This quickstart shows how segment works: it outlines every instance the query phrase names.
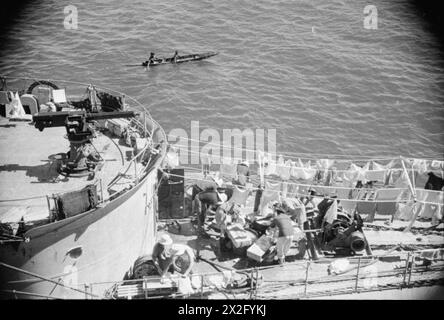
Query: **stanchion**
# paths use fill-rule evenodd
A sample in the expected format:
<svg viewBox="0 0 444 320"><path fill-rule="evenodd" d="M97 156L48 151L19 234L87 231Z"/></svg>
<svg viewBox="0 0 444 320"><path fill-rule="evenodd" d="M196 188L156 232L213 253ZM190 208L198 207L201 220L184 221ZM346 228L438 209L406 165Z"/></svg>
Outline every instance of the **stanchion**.
<svg viewBox="0 0 444 320"><path fill-rule="evenodd" d="M359 276L361 263L361 257L359 257L358 261L358 265L356 277L355 286L355 292L357 292L358 284L359 280Z"/></svg>
<svg viewBox="0 0 444 320"><path fill-rule="evenodd" d="M85 298L86 301L88 298L88 285L86 284L84 284Z"/></svg>
<svg viewBox="0 0 444 320"><path fill-rule="evenodd" d="M308 294L307 293L308 280L309 274L310 261L307 261L306 270L305 286L304 289L304 295Z"/></svg>
<svg viewBox="0 0 444 320"><path fill-rule="evenodd" d="M403 280L402 286L405 287L406 285L406 278L409 265L410 259L410 257L411 253L409 252L406 259L406 264L404 269Z"/></svg>
<svg viewBox="0 0 444 320"><path fill-rule="evenodd" d="M411 257L411 261L409 270L409 274L407 286L408 286L409 288L411 279L412 271L413 267L414 269L415 254L412 254Z"/></svg>

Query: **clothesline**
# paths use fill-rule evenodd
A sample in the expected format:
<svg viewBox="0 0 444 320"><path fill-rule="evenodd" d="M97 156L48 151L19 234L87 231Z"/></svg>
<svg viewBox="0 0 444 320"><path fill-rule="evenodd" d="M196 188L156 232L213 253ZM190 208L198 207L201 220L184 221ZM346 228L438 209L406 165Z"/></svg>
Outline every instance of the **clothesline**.
<svg viewBox="0 0 444 320"><path fill-rule="evenodd" d="M328 186L317 184L307 184L288 181L283 181L279 180L271 179L267 177L266 180L267 181L278 183L285 183L290 186L298 186L312 188L325 188L349 190L349 191L353 190L357 190L357 188L355 187L337 186ZM406 190L406 188L379 188L375 187L370 189L371 188L363 189L364 190L369 190L373 191L380 190ZM194 170L197 172L201 172L200 168L186 167L182 166L181 168L192 170ZM223 174L222 177L226 176L235 178L239 175L235 174ZM251 178L258 178L259 176L258 174L254 174L249 176Z"/></svg>
<svg viewBox="0 0 444 320"><path fill-rule="evenodd" d="M331 170L337 173L357 173L363 171L372 173L375 172L394 172L403 171L403 168L395 168L373 169L364 169L364 167L359 167L359 169L335 169L333 164L329 167L323 167L317 164L314 166L312 166L308 167L292 165L278 164L276 161L272 164L278 168L288 168L298 170L324 170L326 171ZM245 160L245 158L241 158L220 156L216 156L210 155L210 159L235 160L241 162ZM228 163L223 161L219 164L213 163L202 163L205 165L236 165L240 163ZM198 154L202 155L202 152L191 151L187 151L193 154ZM416 172L420 172L420 169L410 168L412 170ZM428 171L442 171L442 169L434 169L432 170L425 170ZM318 161L326 160L328 159L318 159ZM392 159L392 161L400 159L398 158ZM336 161L337 160L329 159L328 160ZM418 159L408 159L411 160L418 160ZM298 158L299 161L302 158ZM424 159L419 159L420 161Z"/></svg>
<svg viewBox="0 0 444 320"><path fill-rule="evenodd" d="M309 189L314 189L333 190L329 192L340 190L353 191L361 190L379 192L390 190L388 191L396 191L403 192L409 189L407 187L403 188L399 188L395 187L391 188L378 187L366 188L358 188L350 186L342 186L336 185L338 186L332 185L328 186L319 184L311 184L301 183L289 181L284 181L272 179L267 177L266 181L285 184L290 187L292 186L299 187L305 187ZM231 175L227 174L222 174L221 178L228 176L229 177L235 178L239 175L235 174ZM197 168L189 167L181 167L187 169L194 170L197 172L201 172L201 170ZM427 190L427 192L437 193L444 193L441 191L422 189L417 190ZM258 178L258 175L250 175L250 178Z"/></svg>
<svg viewBox="0 0 444 320"><path fill-rule="evenodd" d="M367 160L369 161L394 160L399 159L399 156L375 156L371 157L367 156L344 154L342 155L334 154L312 153L294 152L285 151L283 152L276 152L276 154L283 155L287 155L287 158L292 159L319 160L320 156L329 158L331 160L341 161L345 162L352 161L363 161ZM222 149L239 150L248 152L252 152L256 153L260 151L264 153L269 153L264 151L233 146L226 146L219 143L207 142L195 139L178 136L174 137L201 143L207 145L211 145L224 148ZM419 160L440 160L435 158L430 157L430 158L425 157ZM349 159L335 158L337 157L345 157ZM409 159L420 159L415 157ZM443 156L440 161L444 160Z"/></svg>
<svg viewBox="0 0 444 320"><path fill-rule="evenodd" d="M403 200L395 199L355 199L334 197L323 195L312 195L309 193L303 193L296 191L291 191L287 194L293 194L297 195L301 197L312 197L328 199L333 200L337 200L345 202L354 202L359 203L363 202L376 203L414 203L414 201L410 199ZM260 190L273 192L281 194L284 192L281 190L277 190L265 188L263 189L255 187L237 186L247 191L256 191ZM416 200L416 203L419 203L440 206L444 204L438 203L421 200ZM196 181L209 182L209 180L201 179L193 177L192 178L188 177L191 180ZM186 176L169 173L167 173L168 175L183 178L187 178ZM374 191L371 189L351 189L359 191L361 190L370 191ZM392 187L387 189L377 189L383 191L390 190L394 190ZM312 184L312 188L321 187ZM407 191L408 189L404 187L403 191ZM323 189L326 186L321 186Z"/></svg>
<svg viewBox="0 0 444 320"><path fill-rule="evenodd" d="M363 174L370 173L382 173L403 171L403 168L394 168L372 169L365 169L365 166L371 162L369 162L363 167L355 165L359 168L357 169L350 168L348 169L336 169L333 164L328 167L322 167L318 162L315 166L305 167L297 166L292 163L292 165L279 164L275 162L271 165L276 166L275 172L279 169L286 168L297 170L309 170L312 174L316 171L322 170L327 171L331 170L335 173L358 173L363 172ZM218 156L217 158L221 159L234 160L238 160L239 163L229 163L222 161L222 163L203 163L203 165L211 165L209 166L218 165L220 166L225 165L229 166L232 165L239 165L243 158L236 158L230 157ZM418 172L435 171L443 171L443 168L437 169L432 169L426 170L415 168L410 168L410 171ZM193 151L189 151L190 153L197 154L202 154L199 152ZM318 161L327 160L325 159L318 159ZM387 166L376 163L376 165ZM267 168L265 166L265 171ZM268 173L264 175L269 175Z"/></svg>

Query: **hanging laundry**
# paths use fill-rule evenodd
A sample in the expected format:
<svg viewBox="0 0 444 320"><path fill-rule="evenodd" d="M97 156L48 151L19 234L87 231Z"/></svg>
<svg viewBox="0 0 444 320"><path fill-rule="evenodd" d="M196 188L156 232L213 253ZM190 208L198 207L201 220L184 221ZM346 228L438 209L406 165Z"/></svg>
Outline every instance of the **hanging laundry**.
<svg viewBox="0 0 444 320"><path fill-rule="evenodd" d="M425 187L429 178L428 172L423 173L415 172L414 185L415 188L425 189Z"/></svg>
<svg viewBox="0 0 444 320"><path fill-rule="evenodd" d="M224 158L223 157L222 162L220 165L220 176L228 179L231 180L234 178L236 178L237 169L237 165L231 161L232 160L228 158Z"/></svg>
<svg viewBox="0 0 444 320"><path fill-rule="evenodd" d="M320 172L321 170L320 179L323 183L325 178L326 180L328 173L329 169L331 168L334 163L334 160L328 159L321 159L316 161L316 167Z"/></svg>
<svg viewBox="0 0 444 320"><path fill-rule="evenodd" d="M394 180L394 187L397 188L405 188L409 187L409 180L410 182L412 181L412 177L409 175L405 172L405 171L401 173L399 177L395 182Z"/></svg>
<svg viewBox="0 0 444 320"><path fill-rule="evenodd" d="M326 170L330 169L335 162L335 160L331 159L318 159L316 163L318 169L322 169Z"/></svg>
<svg viewBox="0 0 444 320"><path fill-rule="evenodd" d="M291 166L290 173L291 177L292 177L296 178L297 174L297 163L295 161L291 161Z"/></svg>
<svg viewBox="0 0 444 320"><path fill-rule="evenodd" d="M340 204L343 210L349 214L353 214L356 209L357 203L357 201L351 200L341 200Z"/></svg>
<svg viewBox="0 0 444 320"><path fill-rule="evenodd" d="M316 167L317 171L316 176L316 180L320 182L325 183L325 179L327 178L328 172L331 167L334 163L334 160L328 159L321 159L316 161Z"/></svg>
<svg viewBox="0 0 444 320"><path fill-rule="evenodd" d="M10 115L14 117L20 117L25 115L25 112L18 94L18 92L14 93L13 94L13 98L10 104L11 108Z"/></svg>
<svg viewBox="0 0 444 320"><path fill-rule="evenodd" d="M432 219L432 217L439 215L440 211L441 211L442 201L442 196L443 192L430 190L423 190L419 192L422 193L421 197L426 203L423 204L422 213L421 211L420 217L426 219Z"/></svg>
<svg viewBox="0 0 444 320"><path fill-rule="evenodd" d="M288 193L288 184L287 182L283 182L282 185L282 197L286 198Z"/></svg>
<svg viewBox="0 0 444 320"><path fill-rule="evenodd" d="M435 175L433 172L429 172L428 175L429 177L424 188L430 190L442 190L444 186L444 179Z"/></svg>
<svg viewBox="0 0 444 320"><path fill-rule="evenodd" d="M349 200L347 199L350 199L350 196L354 196L352 189L346 188L336 188L336 193L337 197L340 201L339 204L343 209L345 211L350 214L351 214L355 211L357 201Z"/></svg>
<svg viewBox="0 0 444 320"><path fill-rule="evenodd" d="M376 211L376 204L377 203L373 202L375 195L375 191L371 189L367 188L362 188L358 196L358 200L364 200L362 201L358 201L356 208L359 214L368 214L367 221L371 222L375 219L374 218Z"/></svg>
<svg viewBox="0 0 444 320"><path fill-rule="evenodd" d="M237 175L238 179L237 179L240 185L244 185L245 186L248 181L249 183L250 171L249 165L248 161L243 161L237 165Z"/></svg>
<svg viewBox="0 0 444 320"><path fill-rule="evenodd" d="M413 159L411 166L412 166L413 170L417 171L418 173L423 174L427 172L428 170L428 164L427 160L421 159Z"/></svg>
<svg viewBox="0 0 444 320"><path fill-rule="evenodd" d="M386 165L382 165L373 161L371 162L372 166L372 170L367 171L366 175L366 179L369 181L374 181L383 183L385 180L388 169L390 169L393 163L393 161Z"/></svg>
<svg viewBox="0 0 444 320"><path fill-rule="evenodd" d="M283 170L285 163L285 161L282 155L280 155L277 161L276 166L276 173L278 176L282 176Z"/></svg>
<svg viewBox="0 0 444 320"><path fill-rule="evenodd" d="M281 190L281 182L277 182L267 181L265 183L265 189L268 190L274 190L280 192Z"/></svg>
<svg viewBox="0 0 444 320"><path fill-rule="evenodd" d="M294 198L298 197L298 185L293 183L289 183L287 189L287 197L290 198Z"/></svg>
<svg viewBox="0 0 444 320"><path fill-rule="evenodd" d="M249 191L249 190L239 188L236 186L234 186L233 189L233 194L231 198L230 197L229 202L237 204L241 206L245 206L250 192Z"/></svg>
<svg viewBox="0 0 444 320"><path fill-rule="evenodd" d="M334 222L333 221L337 219L338 209L338 204L337 200L334 200L332 204L327 211L324 217L324 221L325 221L330 224Z"/></svg>
<svg viewBox="0 0 444 320"><path fill-rule="evenodd" d="M260 198L259 211L261 215L265 215L271 212L265 212L264 210L270 202L275 201L279 201L281 192L281 184L282 183L278 182L265 181L265 191L264 189Z"/></svg>
<svg viewBox="0 0 444 320"><path fill-rule="evenodd" d="M349 188L345 188L341 187L341 188L336 187L336 193L338 197L338 199L345 199L345 200L349 199L350 193L351 190Z"/></svg>
<svg viewBox="0 0 444 320"><path fill-rule="evenodd" d="M334 184L337 173L334 168L332 168L328 170L327 176L324 183L325 186L332 186Z"/></svg>
<svg viewBox="0 0 444 320"><path fill-rule="evenodd" d="M431 222L432 226L434 226L440 224L443 218L444 214L444 194L442 191L439 195L438 202L439 204L437 209L432 217L432 221Z"/></svg>
<svg viewBox="0 0 444 320"><path fill-rule="evenodd" d="M295 165L292 169L292 176L297 179L306 180L312 180L315 176L317 171L315 168L311 168L311 164L309 160L305 165L301 160L302 159L298 159L297 163Z"/></svg>
<svg viewBox="0 0 444 320"><path fill-rule="evenodd" d="M259 207L259 211L260 215L264 216L271 212L268 212L266 209L265 211L266 208L270 203L271 202L280 200L280 197L279 192L273 190L269 190L265 189L262 194L261 199L261 201Z"/></svg>
<svg viewBox="0 0 444 320"><path fill-rule="evenodd" d="M361 181L362 183L366 183L367 181L366 177L366 173L369 169L370 165L370 162L368 162L362 167L361 167L352 163L350 166L349 173L350 173L349 180L350 180L354 179L355 183L357 181Z"/></svg>
<svg viewBox="0 0 444 320"><path fill-rule="evenodd" d="M390 169L386 172L385 177L384 186L389 186L393 183L391 183L393 178L393 172L395 171Z"/></svg>
<svg viewBox="0 0 444 320"><path fill-rule="evenodd" d="M444 161L434 160L433 160L430 165L431 169L434 170L444 170Z"/></svg>
<svg viewBox="0 0 444 320"><path fill-rule="evenodd" d="M279 175L282 180L289 180L291 176L291 160L286 160L288 161L285 161L283 166L282 166L280 170L280 174Z"/></svg>
<svg viewBox="0 0 444 320"><path fill-rule="evenodd" d="M264 157L265 172L263 173L267 176L273 175L277 175L277 170L276 163L271 154L268 154L268 156Z"/></svg>
<svg viewBox="0 0 444 320"><path fill-rule="evenodd" d="M396 207L398 199L401 194L403 190L399 189L380 189L376 191L375 199L376 201L376 211L378 214L385 215L391 215L391 216L395 215L396 211ZM393 200L393 202L385 202L389 200ZM378 200L383 200L379 203Z"/></svg>
<svg viewBox="0 0 444 320"><path fill-rule="evenodd" d="M415 205L413 201L412 202L404 203L398 203L397 207L397 211L395 215L395 219L405 221L410 221L413 217L414 213L414 209Z"/></svg>
<svg viewBox="0 0 444 320"><path fill-rule="evenodd" d="M298 185L297 188L296 192L298 193L298 196L306 196L310 193L309 190L312 190L310 186L304 185Z"/></svg>
<svg viewBox="0 0 444 320"><path fill-rule="evenodd" d="M337 178L341 185L347 187L353 187L356 183L356 173L354 172L350 172L350 164L341 163L340 165L341 169L338 169Z"/></svg>
<svg viewBox="0 0 444 320"><path fill-rule="evenodd" d="M419 212L418 217L420 217L424 208L424 203L426 200L428 196L428 190L422 189L417 189L419 190L415 190L416 199L417 203L417 207L419 208Z"/></svg>

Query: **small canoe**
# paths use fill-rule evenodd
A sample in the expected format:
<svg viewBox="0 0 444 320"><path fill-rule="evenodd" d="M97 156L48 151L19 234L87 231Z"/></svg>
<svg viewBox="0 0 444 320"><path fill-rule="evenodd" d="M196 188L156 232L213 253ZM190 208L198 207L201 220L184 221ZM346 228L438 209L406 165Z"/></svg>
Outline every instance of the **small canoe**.
<svg viewBox="0 0 444 320"><path fill-rule="evenodd" d="M206 59L214 56L218 54L218 52L206 52L208 53L196 54L191 54L187 55L179 56L176 57L176 63L182 63L192 61L197 61ZM151 64L150 65L150 66L154 66L166 64L172 64L174 63L173 58L155 58ZM148 65L148 61L146 61L141 64L146 67Z"/></svg>

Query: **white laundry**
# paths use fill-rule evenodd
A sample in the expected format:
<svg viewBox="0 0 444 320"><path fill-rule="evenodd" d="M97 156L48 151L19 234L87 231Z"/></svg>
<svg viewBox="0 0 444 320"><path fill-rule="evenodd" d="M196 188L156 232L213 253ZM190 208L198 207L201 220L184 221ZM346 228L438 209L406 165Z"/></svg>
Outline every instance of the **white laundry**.
<svg viewBox="0 0 444 320"><path fill-rule="evenodd" d="M10 104L11 110L11 116L16 117L24 116L25 114L25 112L19 96L17 92L12 94L12 100Z"/></svg>
<svg viewBox="0 0 444 320"><path fill-rule="evenodd" d="M427 160L421 159L413 159L412 164L411 163L413 170L414 170L421 174L427 173L428 169L427 169L428 167Z"/></svg>
<svg viewBox="0 0 444 320"><path fill-rule="evenodd" d="M281 168L280 173L279 175L282 180L289 180L291 176L291 160L287 160Z"/></svg>
<svg viewBox="0 0 444 320"><path fill-rule="evenodd" d="M297 179L308 180L312 180L315 176L317 171L315 168L311 168L311 163L309 160L308 162L304 164L301 160L299 158L295 165L292 169L291 172L293 177Z"/></svg>
<svg viewBox="0 0 444 320"><path fill-rule="evenodd" d="M333 204L330 206L325 215L324 218L325 221L330 224L334 222L333 221L337 219L338 209L338 204L337 200L334 200Z"/></svg>
<svg viewBox="0 0 444 320"><path fill-rule="evenodd" d="M277 167L276 162L270 154L269 153L267 157L264 157L265 175L277 175Z"/></svg>
<svg viewBox="0 0 444 320"><path fill-rule="evenodd" d="M355 181L361 181L362 183L366 183L367 181L366 174L369 169L370 165L370 162L368 162L362 167L361 167L352 163L349 170L344 176L349 179L346 180L357 182Z"/></svg>

